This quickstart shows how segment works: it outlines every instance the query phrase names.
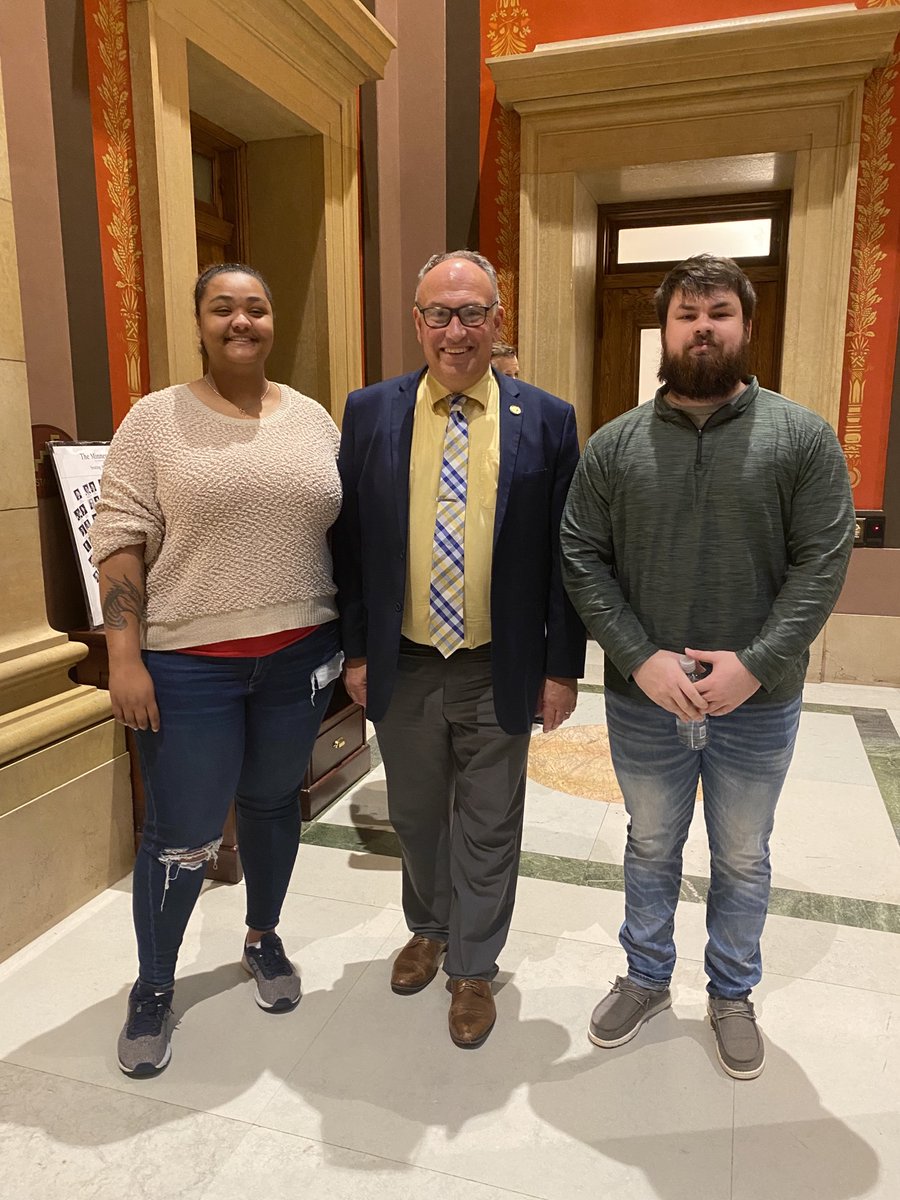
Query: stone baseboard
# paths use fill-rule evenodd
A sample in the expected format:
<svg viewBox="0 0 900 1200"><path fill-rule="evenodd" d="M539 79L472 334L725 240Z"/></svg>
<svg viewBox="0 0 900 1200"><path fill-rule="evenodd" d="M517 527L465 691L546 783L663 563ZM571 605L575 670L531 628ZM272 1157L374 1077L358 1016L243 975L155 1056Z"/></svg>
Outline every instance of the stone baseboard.
<svg viewBox="0 0 900 1200"><path fill-rule="evenodd" d="M807 682L841 682L900 687L900 617L863 614L833 613L811 648Z"/></svg>
<svg viewBox="0 0 900 1200"><path fill-rule="evenodd" d="M133 819L129 761L121 729L109 720L0 767L0 907L5 915L0 936L0 962L129 872L133 863Z"/></svg>

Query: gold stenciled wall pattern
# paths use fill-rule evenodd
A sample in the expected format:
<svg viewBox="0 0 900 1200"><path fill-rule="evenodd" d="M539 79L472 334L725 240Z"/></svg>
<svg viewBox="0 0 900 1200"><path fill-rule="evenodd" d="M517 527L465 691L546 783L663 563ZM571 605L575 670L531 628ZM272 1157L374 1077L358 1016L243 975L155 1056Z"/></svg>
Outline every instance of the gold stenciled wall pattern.
<svg viewBox="0 0 900 1200"><path fill-rule="evenodd" d="M85 7L94 137L95 168L97 173L103 273L113 415L116 425L149 386L146 349L146 319L131 98L131 90L124 0L86 0Z"/></svg>
<svg viewBox="0 0 900 1200"><path fill-rule="evenodd" d="M893 163L889 156L895 119L891 111L898 62L896 54L888 66L875 72L866 89L863 112L854 243L847 323L848 357L847 361L848 387L841 439L854 489L863 481L862 455L865 393L872 342L875 336L878 308L882 299L878 287L887 254L882 244L890 211L885 201Z"/></svg>
<svg viewBox="0 0 900 1200"><path fill-rule="evenodd" d="M847 341L840 429L841 443L846 456L858 508L878 507L882 504L887 425L890 415L897 318L896 281L891 277L900 267L897 181L893 177L897 106L896 83L900 58L896 51L886 66L873 72L865 91L862 125L854 239L847 321ZM900 0L865 0L865 8L900 7ZM885 299L886 290L893 293L888 304Z"/></svg>
<svg viewBox="0 0 900 1200"><path fill-rule="evenodd" d="M498 153L496 159L498 190L496 198L496 217L497 221L496 252L498 279L501 297L505 310L505 338L516 344L518 333L519 191L520 181L519 118L514 112L500 109L497 115L497 131ZM511 0L497 0L496 8L490 17L487 34L491 57L524 53L530 49L531 28L527 9Z"/></svg>

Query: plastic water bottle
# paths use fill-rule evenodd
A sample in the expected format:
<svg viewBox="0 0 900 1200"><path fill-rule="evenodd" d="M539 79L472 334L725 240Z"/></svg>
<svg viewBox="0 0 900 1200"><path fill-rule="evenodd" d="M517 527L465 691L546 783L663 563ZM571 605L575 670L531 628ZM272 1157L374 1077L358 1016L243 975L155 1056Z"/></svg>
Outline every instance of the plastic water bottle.
<svg viewBox="0 0 900 1200"><path fill-rule="evenodd" d="M707 745L709 736L708 719L705 713L700 719L689 721L676 716L676 731L679 739L682 744L692 750L701 750ZM681 668L692 682L696 682L703 677L703 672L697 669L698 665L693 659L687 656L683 656L678 659Z"/></svg>

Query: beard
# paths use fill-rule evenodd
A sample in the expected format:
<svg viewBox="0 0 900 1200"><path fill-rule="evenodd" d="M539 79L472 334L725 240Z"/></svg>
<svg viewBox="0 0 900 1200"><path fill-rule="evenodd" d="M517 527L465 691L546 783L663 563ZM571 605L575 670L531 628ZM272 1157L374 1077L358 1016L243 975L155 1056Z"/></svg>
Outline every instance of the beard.
<svg viewBox="0 0 900 1200"><path fill-rule="evenodd" d="M712 339L691 345L705 344L710 348L705 356L695 356L690 353L691 346L679 355L668 352L664 337L658 379L677 395L692 400L715 400L727 396L748 376L749 356L749 340L745 337L737 350L727 351Z"/></svg>

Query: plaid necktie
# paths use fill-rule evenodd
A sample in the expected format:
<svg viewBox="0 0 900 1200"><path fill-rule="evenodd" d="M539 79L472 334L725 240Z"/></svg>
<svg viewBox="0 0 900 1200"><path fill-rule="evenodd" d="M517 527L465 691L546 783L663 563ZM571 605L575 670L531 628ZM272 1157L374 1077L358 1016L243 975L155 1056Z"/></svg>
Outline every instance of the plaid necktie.
<svg viewBox="0 0 900 1200"><path fill-rule="evenodd" d="M450 397L450 412L445 438L434 535L430 595L429 633L431 642L445 658L461 645L464 636L464 539L466 503L468 452L468 422L463 408L466 398L463 394Z"/></svg>

